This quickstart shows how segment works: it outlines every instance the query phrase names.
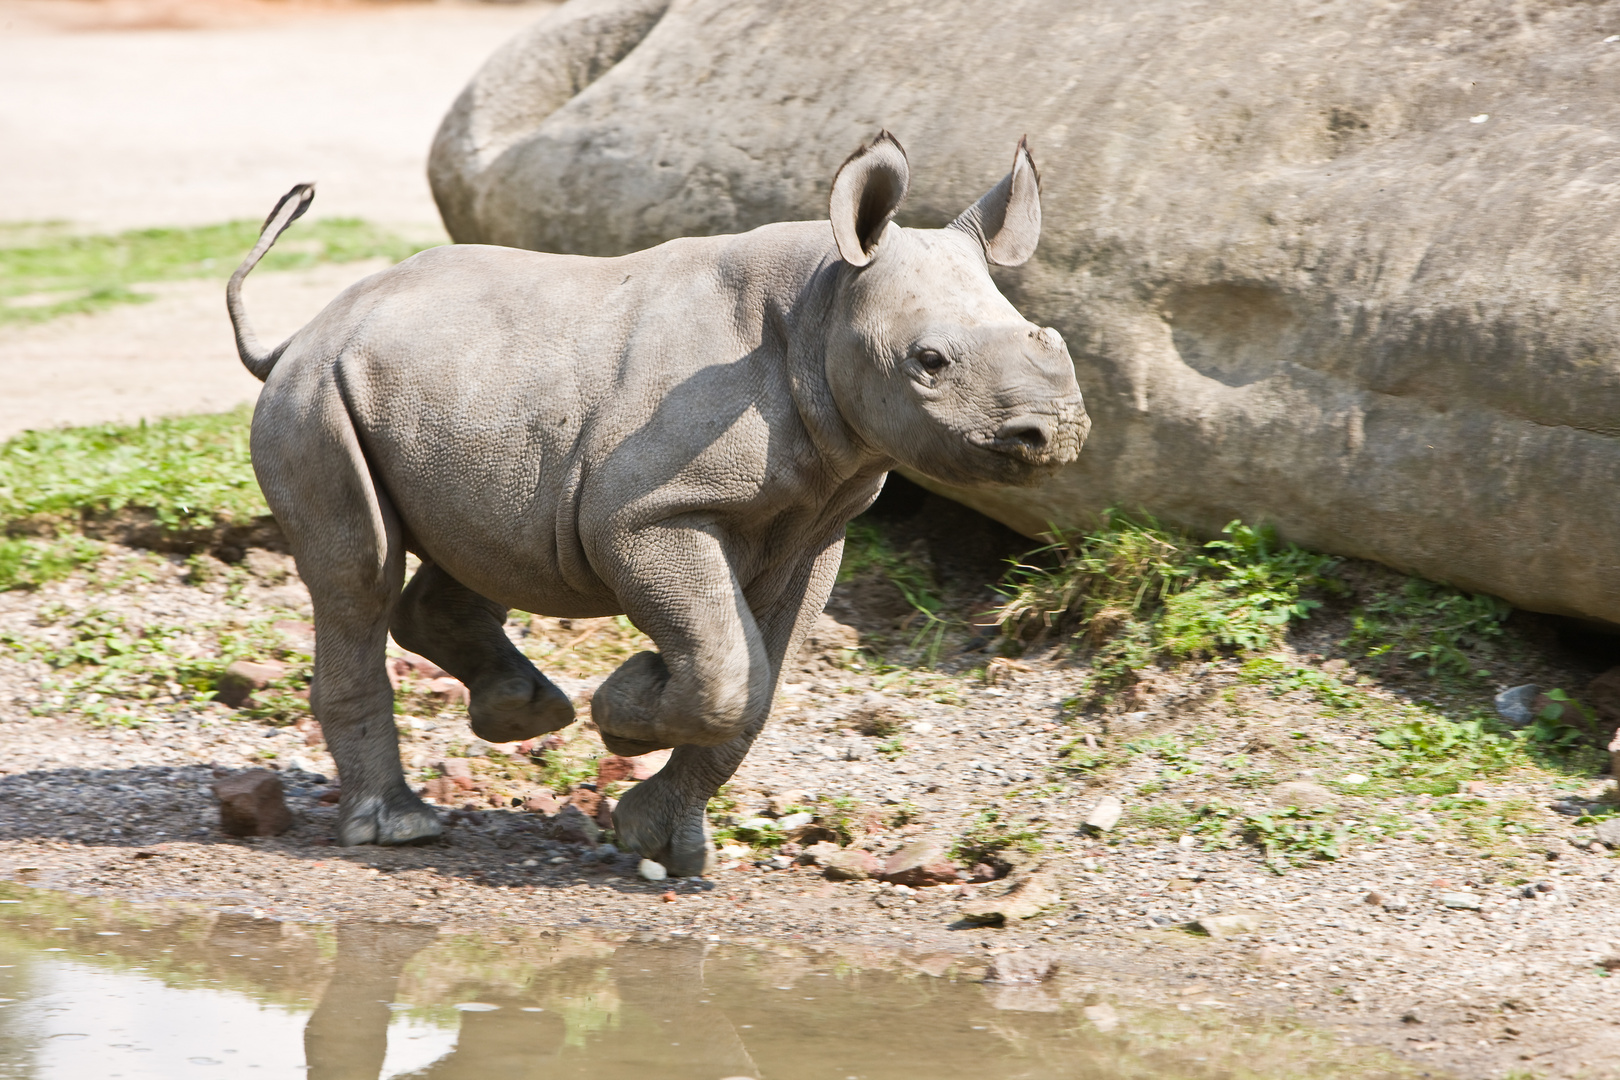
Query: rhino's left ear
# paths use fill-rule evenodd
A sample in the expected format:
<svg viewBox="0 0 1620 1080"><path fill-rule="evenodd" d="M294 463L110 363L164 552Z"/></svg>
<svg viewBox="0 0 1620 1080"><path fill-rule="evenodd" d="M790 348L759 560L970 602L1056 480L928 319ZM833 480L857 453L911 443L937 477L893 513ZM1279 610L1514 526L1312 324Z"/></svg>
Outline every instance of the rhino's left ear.
<svg viewBox="0 0 1620 1080"><path fill-rule="evenodd" d="M834 179L830 197L829 214L839 254L850 266L861 267L870 263L878 243L905 196L909 183L909 168L905 152L893 135L884 129L872 143L860 148L843 163Z"/></svg>
<svg viewBox="0 0 1620 1080"><path fill-rule="evenodd" d="M1038 174L1028 147L1027 136L1020 140L1011 172L952 223L951 227L963 230L980 241L989 263L1005 266L1020 266L1034 254L1039 240L1041 221Z"/></svg>

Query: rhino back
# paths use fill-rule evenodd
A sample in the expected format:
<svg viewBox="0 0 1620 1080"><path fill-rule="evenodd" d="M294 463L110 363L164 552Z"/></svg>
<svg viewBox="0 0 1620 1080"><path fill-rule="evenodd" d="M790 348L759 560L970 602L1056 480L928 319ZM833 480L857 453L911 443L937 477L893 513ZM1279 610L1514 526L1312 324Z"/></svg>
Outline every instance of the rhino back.
<svg viewBox="0 0 1620 1080"><path fill-rule="evenodd" d="M779 295L791 297L817 265L820 227L776 226L751 236L680 240L622 258L596 259L473 245L434 248L355 286L300 334L266 391L286 393L295 382L335 382L375 472L404 521L413 546L477 591L526 610L576 617L621 610L612 590L592 569L614 537L648 522L695 514L732 520L763 549L777 518L822 517L821 494L803 483L816 464L789 392L782 339L765 333L762 316Z"/></svg>

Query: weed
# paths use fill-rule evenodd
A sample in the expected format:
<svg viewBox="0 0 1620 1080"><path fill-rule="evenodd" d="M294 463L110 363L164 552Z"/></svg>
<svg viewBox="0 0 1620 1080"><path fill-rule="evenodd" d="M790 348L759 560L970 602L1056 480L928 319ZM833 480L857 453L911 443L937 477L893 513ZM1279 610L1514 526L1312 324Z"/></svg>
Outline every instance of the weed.
<svg viewBox="0 0 1620 1080"><path fill-rule="evenodd" d="M581 783L594 781L597 774L596 760L597 746L589 740L573 738L565 741L561 746L546 752L543 759L537 762L538 774L536 778L542 785L559 794L566 793ZM715 809L711 801L710 812Z"/></svg>
<svg viewBox="0 0 1620 1080"><path fill-rule="evenodd" d="M835 832L838 844L847 846L867 831L867 817L858 800L851 796L822 797L820 803L823 808L817 812L817 823L825 826Z"/></svg>
<svg viewBox="0 0 1620 1080"><path fill-rule="evenodd" d="M1126 827L1176 837L1188 831L1197 820L1197 815L1181 803L1159 802L1128 811L1122 823Z"/></svg>
<svg viewBox="0 0 1620 1080"><path fill-rule="evenodd" d="M68 314L100 310L120 303L145 302L151 295L131 289L136 284L195 278L226 278L257 240L260 223L243 221L211 226L135 230L112 235L73 236L37 229L36 242L28 246L0 246L0 325L10 322L36 322ZM354 219L324 219L299 226L297 237L271 251L260 265L269 270L300 269L324 262L344 262L381 256L397 262L422 248L370 223Z"/></svg>
<svg viewBox="0 0 1620 1080"><path fill-rule="evenodd" d="M1065 771L1075 773L1089 773L1099 771L1116 763L1114 757L1106 751L1087 745L1083 739L1076 739L1059 750L1060 763L1058 767Z"/></svg>
<svg viewBox="0 0 1620 1080"><path fill-rule="evenodd" d="M1306 617L1320 602L1305 595L1307 590L1333 588L1327 574L1337 560L1279 542L1271 529L1233 522L1224 529L1227 539L1199 543L1150 519L1139 521L1111 511L1103 529L1081 537L1066 537L1010 570L1002 585L1006 600L999 612L1004 634L1011 640L1029 642L1062 635L1092 650L1093 688L1104 691L1161 658L1180 659L1227 650L1245 653L1276 646L1289 622Z"/></svg>
<svg viewBox="0 0 1620 1080"><path fill-rule="evenodd" d="M1321 602L1303 595L1305 588L1331 588L1327 573L1337 562L1336 558L1280 543L1270 527L1248 527L1234 520L1224 531L1230 539L1209 541L1192 560L1200 579L1186 590L1168 598L1158 640L1165 651L1176 658L1211 654L1224 647L1252 653L1278 644L1288 622L1305 619Z"/></svg>
<svg viewBox="0 0 1620 1080"><path fill-rule="evenodd" d="M267 619L235 631L157 623L135 624L116 613L95 607L76 614L49 605L36 616L38 621L58 627L53 639L24 637L0 632L0 643L11 646L21 660L43 662L55 673L40 683L46 697L31 708L36 714L53 715L73 709L94 723L138 723L140 718L134 707L141 703L167 703L206 699L213 694L221 671L234 659L280 654L290 661L288 673L273 686L271 695L256 706L258 718L289 720L308 711L303 700L280 701L308 679L308 656L285 651ZM200 640L198 632L218 634L215 644Z"/></svg>
<svg viewBox="0 0 1620 1080"><path fill-rule="evenodd" d="M66 577L79 567L95 561L105 550L102 544L75 535L56 539L0 538L0 591L16 589L32 589L48 582Z"/></svg>
<svg viewBox="0 0 1620 1080"><path fill-rule="evenodd" d="M1351 709L1363 703L1363 695L1346 686L1332 675L1314 668L1292 665L1272 657L1258 657L1245 662L1240 669L1241 678L1250 683L1265 686L1275 698L1296 691L1306 692L1318 703L1336 710Z"/></svg>
<svg viewBox="0 0 1620 1080"><path fill-rule="evenodd" d="M1489 719L1482 716L1467 720L1451 720L1424 706L1403 707L1395 719L1375 735L1375 742L1393 753L1376 770L1378 774L1397 780L1407 792L1446 795L1456 793L1466 780L1501 774L1526 763L1519 741L1488 730Z"/></svg>
<svg viewBox="0 0 1620 1080"><path fill-rule="evenodd" d="M987 808L979 813L953 845L950 853L953 858L967 865L990 861L1009 849L1035 855L1043 849L1041 827L1027 823L1021 826L1002 820L1001 811L995 808Z"/></svg>
<svg viewBox="0 0 1620 1080"><path fill-rule="evenodd" d="M907 798L895 805L887 814L886 823L893 828L899 828L916 821L922 817L923 811L919 806Z"/></svg>
<svg viewBox="0 0 1620 1080"><path fill-rule="evenodd" d="M1274 772L1270 769L1262 766L1255 766L1247 754L1235 754L1225 759L1224 764L1229 771L1227 781L1235 786L1253 789L1270 786L1275 780Z"/></svg>
<svg viewBox="0 0 1620 1080"><path fill-rule="evenodd" d="M108 518L124 510L148 513L165 533L176 534L226 523L246 523L269 513L250 466L248 444L251 411L245 407L227 413L181 417L129 425L106 425L24 432L0 445L0 528L25 521L71 531L84 521Z"/></svg>
<svg viewBox="0 0 1620 1080"><path fill-rule="evenodd" d="M1352 825L1330 821L1332 811L1287 807L1278 811L1249 813L1243 821L1244 837L1263 848L1267 867L1280 874L1289 865L1297 865L1314 860L1336 860L1341 857L1344 843L1352 833Z"/></svg>
<svg viewBox="0 0 1620 1080"><path fill-rule="evenodd" d="M902 738L894 737L877 745L876 751L886 759L893 760L904 754L906 748Z"/></svg>
<svg viewBox="0 0 1620 1080"><path fill-rule="evenodd" d="M1399 657L1424 665L1429 676L1486 678L1491 673L1482 664L1495 650L1503 635L1502 623L1513 608L1504 601L1486 594L1472 594L1417 578L1408 578L1401 590L1379 595L1352 614L1352 632L1344 643L1372 658Z"/></svg>
<svg viewBox="0 0 1620 1080"><path fill-rule="evenodd" d="M1521 734L1528 753L1545 766L1585 775L1597 775L1609 767L1609 753L1592 741L1594 737L1608 734L1592 710L1569 697L1565 691L1555 688L1547 692L1548 703L1538 713L1532 722Z"/></svg>
<svg viewBox="0 0 1620 1080"><path fill-rule="evenodd" d="M1193 760L1183 742L1177 737L1170 735L1160 735L1127 742L1124 747L1129 753L1151 755L1166 766L1159 773L1159 780L1169 782L1201 772L1203 767Z"/></svg>
<svg viewBox="0 0 1620 1080"><path fill-rule="evenodd" d="M1521 798L1490 800L1468 795L1450 795L1435 799L1429 809L1445 814L1448 821L1467 842L1491 855L1507 855L1517 852L1512 839L1539 832L1534 808L1529 801Z"/></svg>

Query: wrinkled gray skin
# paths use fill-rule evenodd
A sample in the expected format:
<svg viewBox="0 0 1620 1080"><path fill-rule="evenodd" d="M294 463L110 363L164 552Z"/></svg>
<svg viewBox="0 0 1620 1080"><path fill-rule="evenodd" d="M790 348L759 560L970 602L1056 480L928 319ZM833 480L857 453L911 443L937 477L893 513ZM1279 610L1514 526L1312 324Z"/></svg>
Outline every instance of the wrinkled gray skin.
<svg viewBox="0 0 1620 1080"><path fill-rule="evenodd" d="M910 175L903 151L887 132L847 160L834 181L829 222L781 223L738 235L678 240L620 258L600 259L473 245L434 248L352 286L278 349L262 350L245 321L240 282L313 195L302 185L281 201L227 292L243 362L265 382L252 425L254 469L312 594L318 645L311 701L343 779L338 842L398 844L438 835L441 824L404 781L383 657L387 634L468 684L472 730L491 742L527 739L573 722L571 702L508 642L502 628L509 607L570 619L625 613L659 648L630 658L595 692L591 712L609 749L628 755L674 746L670 764L621 800L614 821L623 845L688 876L706 867L705 802L732 775L767 716L779 674L824 605L840 560L844 524L873 500L897 462L951 484L1031 484L1077 456L1089 426L1062 337L1026 322L992 284L986 262L1019 264L1034 251L1040 224L1036 171L1022 143L1010 174L948 229L910 230L892 224ZM422 558L422 567L401 592L407 550Z"/></svg>

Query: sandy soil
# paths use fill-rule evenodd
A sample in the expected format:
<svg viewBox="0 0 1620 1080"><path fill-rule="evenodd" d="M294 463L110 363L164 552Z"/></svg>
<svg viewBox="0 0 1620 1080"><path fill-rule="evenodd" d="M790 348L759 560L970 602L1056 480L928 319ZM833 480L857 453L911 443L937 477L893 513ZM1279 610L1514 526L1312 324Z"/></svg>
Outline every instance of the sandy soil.
<svg viewBox="0 0 1620 1080"><path fill-rule="evenodd" d="M425 179L425 155L438 121L474 69L501 43L554 4L376 3L348 0L0 0L0 144L7 146L0 178L0 220L63 220L92 231L258 217L295 180L318 179L317 216L364 216L427 242L444 237ZM147 304L0 331L0 439L27 428L115 421L223 409L254 399L259 386L237 362L218 282L184 282L138 287L156 298ZM256 274L246 290L262 338L276 338L300 326L346 285L382 264L329 266L298 274Z"/></svg>
<svg viewBox="0 0 1620 1080"><path fill-rule="evenodd" d="M48 651L118 636L161 643L161 656L216 655L227 635L257 641L258 658L285 660L295 683L307 669L307 596L285 556L255 550L235 569L119 549L93 570L35 593L0 594L0 633L22 647L0 661L0 871L13 880L135 900L182 899L285 919L411 919L465 926L577 927L730 941L784 939L844 946L890 946L978 961L1006 949L1053 952L1074 970L1116 971L1121 992L1215 1015L1252 1011L1289 1015L1459 1076L1617 1077L1615 949L1620 949L1620 880L1613 857L1580 835L1569 806L1601 797L1605 781L1577 790L1514 774L1474 784L1474 795L1495 805L1519 801L1526 834L1493 852L1444 833L1444 807L1427 796L1336 794L1342 812L1390 826L1381 837L1351 840L1339 858L1272 872L1252 845L1223 848L1126 825L1100 836L1080 824L1103 795L1119 795L1129 812L1166 795L1272 808L1293 797L1277 783L1332 782L1371 748L1369 730L1326 716L1302 694L1274 697L1223 661L1160 675L1103 715L1069 719L1062 704L1080 688L1085 672L1055 657L972 674L985 658L962 654L937 673L859 662L846 646L907 635L861 585L841 586L830 609L856 626L825 620L731 790L730 821L780 813L787 802L817 807L806 845L842 815L858 849L883 860L909 841L960 837L986 808L1043 836L1040 855L1004 854L1002 881L913 888L829 878L788 849L722 850L722 867L704 881L644 882L634 857L559 835L549 814L513 804L568 793L558 777L588 777L603 750L586 723L538 759L472 738L463 712L425 672L402 675L399 732L409 776L445 805L446 837L434 845L396 850L331 848L335 769L296 699L265 697L256 715L194 698L142 660L124 681L82 682L83 671L51 669ZM591 687L645 639L613 620L573 623L521 616L508 631L587 710ZM211 782L248 765L280 770L297 824L277 838L237 840L220 833ZM1065 767L1064 747L1088 733L1103 746L1169 733L1187 740L1189 760L1170 770L1149 754L1091 781ZM1051 891L1042 910L997 929L964 918L975 906L1024 881ZM1221 778L1239 753L1272 771L1260 785ZM1211 938L1186 928L1213 915L1238 915L1248 923ZM1290 751L1291 732L1308 726L1322 742L1304 759ZM470 782L446 787L444 761L460 762ZM1322 661L1293 648L1279 655L1307 667Z"/></svg>
<svg viewBox="0 0 1620 1080"><path fill-rule="evenodd" d="M0 10L0 144L7 148L0 176L0 218L11 221L62 220L99 230L258 218L292 182L319 181L319 214L357 216L388 224L438 225L425 176L425 156L440 119L469 77L495 47L549 10L552 4L268 4L234 0L221 6L183 0L8 0Z"/></svg>
<svg viewBox="0 0 1620 1080"><path fill-rule="evenodd" d="M222 411L255 400L261 385L238 361L220 282L186 281L137 287L153 296L152 302L0 331L0 384L7 388L0 400L0 440L28 428L134 420L181 413ZM387 266L385 259L323 266L306 271L255 274L244 288L250 315L262 340L275 341L300 327L350 283Z"/></svg>

